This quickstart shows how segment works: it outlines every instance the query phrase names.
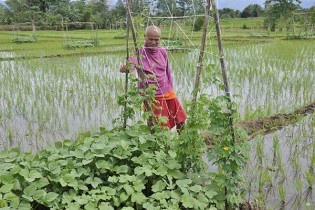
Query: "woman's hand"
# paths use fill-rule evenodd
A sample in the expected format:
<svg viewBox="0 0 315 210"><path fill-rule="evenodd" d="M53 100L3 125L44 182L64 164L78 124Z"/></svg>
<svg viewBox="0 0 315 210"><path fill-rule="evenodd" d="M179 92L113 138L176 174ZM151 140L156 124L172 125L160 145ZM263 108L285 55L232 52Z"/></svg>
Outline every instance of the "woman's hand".
<svg viewBox="0 0 315 210"><path fill-rule="evenodd" d="M120 69L121 74L122 73L126 73L126 63L122 63L124 64L121 64Z"/></svg>

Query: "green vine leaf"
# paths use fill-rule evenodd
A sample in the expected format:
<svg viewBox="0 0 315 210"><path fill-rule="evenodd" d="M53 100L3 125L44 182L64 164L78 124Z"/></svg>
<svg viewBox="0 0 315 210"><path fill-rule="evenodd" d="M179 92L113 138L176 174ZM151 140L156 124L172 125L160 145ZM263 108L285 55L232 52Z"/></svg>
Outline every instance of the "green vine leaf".
<svg viewBox="0 0 315 210"><path fill-rule="evenodd" d="M152 187L152 191L155 192L163 191L165 189L166 185L167 184L163 181L160 180L156 182Z"/></svg>
<svg viewBox="0 0 315 210"><path fill-rule="evenodd" d="M3 185L0 189L0 193L7 193L11 191L13 189L14 185L15 184L9 184L7 183Z"/></svg>

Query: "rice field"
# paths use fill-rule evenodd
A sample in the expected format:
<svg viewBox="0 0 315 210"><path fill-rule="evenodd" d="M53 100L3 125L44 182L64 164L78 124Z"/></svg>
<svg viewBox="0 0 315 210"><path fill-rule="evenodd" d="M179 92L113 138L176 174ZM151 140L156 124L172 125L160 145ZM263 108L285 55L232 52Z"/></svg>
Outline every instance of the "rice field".
<svg viewBox="0 0 315 210"><path fill-rule="evenodd" d="M35 152L49 144L66 139L74 139L81 133L98 131L101 126L109 129L114 127L113 120L120 116L122 109L117 103L118 96L124 94L124 76L118 70L126 55L123 40L119 42L113 39L114 46L110 46L110 38L104 35L103 39L107 43L95 49L68 50L68 56L63 56L64 51L48 48L57 43L50 41L41 49L36 49L34 55L26 50L33 45L18 45L13 50L12 45L0 48L0 149L18 147L23 151ZM225 46L225 58L233 100L237 105L239 113L238 121L256 119L280 113L289 113L315 101L315 40L290 41L281 39L255 40L246 36ZM267 135L257 135L252 141L251 158L244 172L246 187L249 192L246 196L248 200L268 209L314 209L315 153L315 117L313 113L297 123ZM191 100L196 67L199 54L198 45L182 52L169 52L169 58L172 68L175 91L183 104ZM210 38L207 42L207 51L204 58L201 92L215 96L221 94L217 86L208 80L221 72L215 39ZM90 54L94 50L99 53Z"/></svg>

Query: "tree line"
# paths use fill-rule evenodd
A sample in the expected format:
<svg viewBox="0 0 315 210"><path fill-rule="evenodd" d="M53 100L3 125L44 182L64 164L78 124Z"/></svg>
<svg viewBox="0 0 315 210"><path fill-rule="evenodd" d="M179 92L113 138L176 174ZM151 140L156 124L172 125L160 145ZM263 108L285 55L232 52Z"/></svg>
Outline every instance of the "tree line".
<svg viewBox="0 0 315 210"><path fill-rule="evenodd" d="M5 0L4 4L0 4L0 25L12 25L20 23L27 23L38 26L44 25L47 26L60 26L62 22L92 22L96 24L98 28L109 29L125 23L126 13L126 4L124 0L118 0L114 5L110 5L108 0L16 0ZM281 29L288 25L288 22L292 22L292 17L297 13L307 13L308 22L315 24L315 6L304 10L300 5L302 0L266 0L263 7L257 4L250 4L242 11L227 8L219 9L220 18L238 18L261 17L265 17L265 28L274 29L277 25ZM138 0L132 0L130 5L134 17L143 18L147 16L173 16L181 16L199 14L204 14L204 0Z"/></svg>

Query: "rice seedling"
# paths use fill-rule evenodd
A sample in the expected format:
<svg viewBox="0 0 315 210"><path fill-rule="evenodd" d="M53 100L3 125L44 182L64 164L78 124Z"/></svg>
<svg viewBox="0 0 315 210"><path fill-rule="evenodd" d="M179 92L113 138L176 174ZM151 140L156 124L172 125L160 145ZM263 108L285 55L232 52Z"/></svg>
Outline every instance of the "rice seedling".
<svg viewBox="0 0 315 210"><path fill-rule="evenodd" d="M279 183L277 186L278 192L280 199L280 209L284 209L286 202L286 190L284 186L283 187L283 183Z"/></svg>

